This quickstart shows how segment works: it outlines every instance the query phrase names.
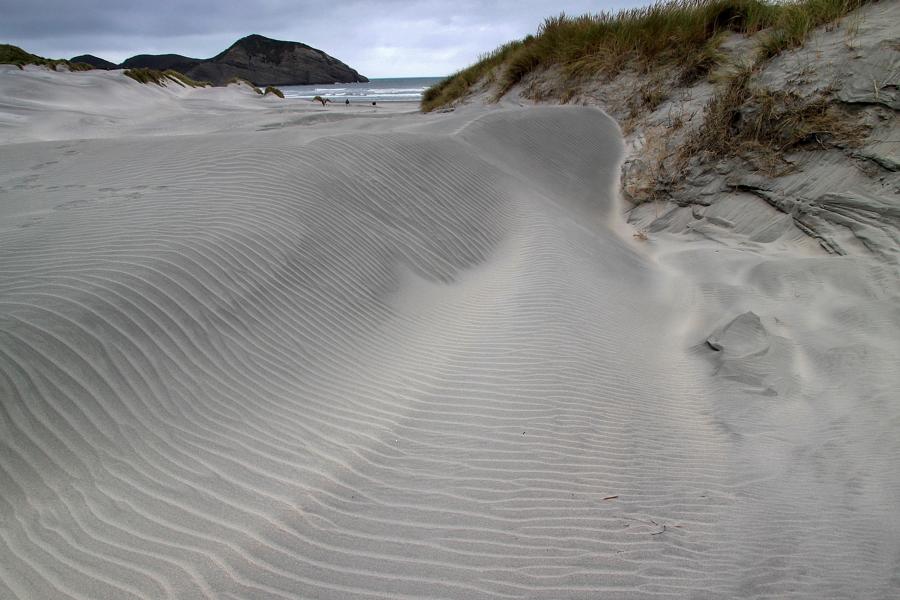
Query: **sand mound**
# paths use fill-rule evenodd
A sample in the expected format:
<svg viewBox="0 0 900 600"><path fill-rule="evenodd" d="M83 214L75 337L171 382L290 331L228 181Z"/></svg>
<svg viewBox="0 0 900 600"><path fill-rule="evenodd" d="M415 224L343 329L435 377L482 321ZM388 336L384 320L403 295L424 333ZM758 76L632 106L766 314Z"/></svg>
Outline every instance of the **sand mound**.
<svg viewBox="0 0 900 600"><path fill-rule="evenodd" d="M207 132L239 127L239 123L254 113L271 107L275 100L260 97L247 85L233 85L226 88L191 88L171 82L165 87L137 82L118 71L55 72L42 67L27 66L23 72L13 65L0 65L0 142L7 143L55 140L119 137L130 135L180 135ZM236 114L241 114L239 122L233 121Z"/></svg>
<svg viewBox="0 0 900 600"><path fill-rule="evenodd" d="M748 311L732 320L713 334L707 340L707 344L714 350L722 352L725 356L738 358L766 353L770 345L767 333L758 316L752 312Z"/></svg>
<svg viewBox="0 0 900 600"><path fill-rule="evenodd" d="M311 123L278 114L250 115L243 127L284 122L257 132L17 144L0 147L4 165L0 282L0 596L16 598L557 598L805 595L809 597L884 597L895 585L898 523L881 504L898 491L890 430L864 419L815 423L855 432L848 449L816 443L815 431L801 433L807 455L833 456L853 474L822 473L802 459L773 468L749 436L769 423L721 400L722 384L695 348L701 337L746 311L728 291L763 278L778 295L779 279L756 262L720 275L711 260L670 252L664 265L613 231L614 184L622 149L614 124L600 111L584 108L548 108ZM740 316L713 338L727 357L744 359L765 347L768 314L756 308L759 317ZM805 495L852 486L831 508ZM871 402L889 403L884 379L873 379ZM672 275L679 259L692 264L695 279ZM887 437L860 441L867 430Z"/></svg>

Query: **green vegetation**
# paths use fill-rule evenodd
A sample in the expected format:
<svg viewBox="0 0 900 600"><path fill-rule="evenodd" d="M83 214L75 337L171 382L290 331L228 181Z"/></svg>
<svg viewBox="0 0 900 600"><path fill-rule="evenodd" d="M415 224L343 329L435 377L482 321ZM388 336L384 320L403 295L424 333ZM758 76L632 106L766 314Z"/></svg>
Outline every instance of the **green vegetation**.
<svg viewBox="0 0 900 600"><path fill-rule="evenodd" d="M833 101L829 89L809 96L792 90L770 90L759 86L756 77L770 58L803 44L813 28L835 26L844 15L873 0L667 0L651 6L619 12L573 17L562 15L545 20L536 35L505 45L424 92L421 108L426 112L460 101L476 87L492 90L498 99L533 72L543 74L531 81L526 93L535 100L553 99L566 104L590 83L608 81L627 71L627 78L619 81L634 88L624 101L621 126L627 134L637 126L644 127L646 166L636 170L622 183L630 199L636 203L670 196L690 169L704 169L723 158L745 161L764 174L774 175L791 169L785 153L806 148L847 148L860 144L870 130L853 110ZM671 112L667 124L647 125L642 118L671 97L673 90L688 88L702 78L714 79L718 85L700 120L684 134L676 134L685 124L680 114ZM733 64L735 51L720 47L724 40L735 35L754 35L755 52L751 52L746 64ZM847 32L853 32L853 22L847 24Z"/></svg>
<svg viewBox="0 0 900 600"><path fill-rule="evenodd" d="M201 88L213 85L206 80L202 82L196 81L181 73L170 69L165 71L160 71L155 69L143 68L125 70L124 75L131 78L140 83L146 84L151 83L165 87L167 80L175 83L183 87Z"/></svg>
<svg viewBox="0 0 900 600"><path fill-rule="evenodd" d="M278 88L270 85L265 88L264 95L273 94L278 97L283 99L284 95L282 91Z"/></svg>
<svg viewBox="0 0 900 600"><path fill-rule="evenodd" d="M786 50L801 46L814 28L834 22L850 12L874 0L803 0L779 5L773 13L771 29L762 39L760 49L761 59L771 58Z"/></svg>
<svg viewBox="0 0 900 600"><path fill-rule="evenodd" d="M91 65L84 63L73 63L67 60L61 59L49 59L31 54L16 46L5 44L0 44L0 64L10 64L17 65L20 69L29 64L45 66L55 71L57 66L64 65L71 71L86 71L92 69Z"/></svg>
<svg viewBox="0 0 900 600"><path fill-rule="evenodd" d="M515 41L504 45L489 54L483 56L475 64L452 75L426 90L423 95L422 102L422 107L426 112L447 104L466 95L471 87L483 79L487 84L492 82L495 74L495 70L505 64L509 57L523 46L523 42Z"/></svg>
<svg viewBox="0 0 900 600"><path fill-rule="evenodd" d="M158 85L165 85L164 81L165 79L161 71L145 68L139 68L135 69L129 69L125 70L124 75L133 79L138 82L143 84L154 83Z"/></svg>
<svg viewBox="0 0 900 600"><path fill-rule="evenodd" d="M16 46L5 44L0 45L0 64L12 64L20 66L27 64L43 64L47 59L31 54Z"/></svg>
<svg viewBox="0 0 900 600"><path fill-rule="evenodd" d="M263 95L263 91L249 80L239 77L235 76L230 79L226 82L226 86L234 84L244 84L249 86L254 91L259 95Z"/></svg>
<svg viewBox="0 0 900 600"><path fill-rule="evenodd" d="M503 46L471 66L447 78L425 92L421 109L429 111L464 97L475 83L497 76L497 96L501 96L530 73L542 68L559 67L567 81L574 82L587 77L611 78L627 68L649 73L653 69L677 69L679 83L686 85L706 75L719 61L717 48L727 33L751 34L766 31L760 37L760 59L767 59L787 49L801 45L812 29L835 20L871 0L796 0L780 3L764 0L670 0L649 6L620 12L570 17L563 15L546 19L536 35Z"/></svg>
<svg viewBox="0 0 900 600"><path fill-rule="evenodd" d="M774 91L762 88L754 89L749 85L754 69L746 67L731 77L706 107L702 124L680 149L680 159L685 161L697 155L717 158L739 156L749 160L765 172L773 172L786 165L782 160L784 153L807 146L828 147L852 147L860 145L869 129L847 109L829 100L827 91L809 97L790 91Z"/></svg>
<svg viewBox="0 0 900 600"><path fill-rule="evenodd" d="M834 22L869 0L805 0L777 6L773 15L774 23L761 38L759 51L753 62L741 65L723 77L716 93L707 105L700 126L679 149L677 160L683 165L693 157L719 159L725 157L740 157L753 163L756 168L773 175L790 168L784 159L785 153L805 147L854 147L860 145L870 129L848 108L830 100L831 90L826 89L811 96L804 96L794 91L772 90L752 85L753 77L769 59L788 49L801 46L811 30L821 25Z"/></svg>
<svg viewBox="0 0 900 600"><path fill-rule="evenodd" d="M633 120L641 114L645 112L651 112L667 98L667 91L664 78L657 75L649 77L647 82L640 86L628 101L629 115L629 120Z"/></svg>
<svg viewBox="0 0 900 600"><path fill-rule="evenodd" d="M164 75L174 80L183 86L197 88L208 87L212 87L212 83L208 81L197 81L175 70L170 69L163 72Z"/></svg>

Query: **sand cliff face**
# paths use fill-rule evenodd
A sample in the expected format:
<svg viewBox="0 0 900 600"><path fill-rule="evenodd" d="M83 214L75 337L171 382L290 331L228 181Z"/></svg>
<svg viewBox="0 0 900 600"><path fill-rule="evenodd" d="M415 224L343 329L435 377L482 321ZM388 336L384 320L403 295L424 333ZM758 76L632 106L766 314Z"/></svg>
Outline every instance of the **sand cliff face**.
<svg viewBox="0 0 900 600"><path fill-rule="evenodd" d="M261 98L247 86L204 88L145 86L110 71L74 73L0 66L0 590L3 599L434 598L892 598L900 587L900 402L900 279L892 264L876 252L831 255L790 216L753 194L711 193L703 203L642 205L655 225L636 240L617 191L626 147L614 120L594 107L533 106L529 102L463 106L450 114L421 114L407 106L323 106Z"/></svg>
<svg viewBox="0 0 900 600"><path fill-rule="evenodd" d="M625 134L627 148L622 175L622 194L636 206L629 218L638 229L649 232L667 230L729 239L736 227L752 240L771 239L776 233L768 213L758 218L747 212L741 224L719 216L732 210L719 203L739 199L752 205L758 199L789 216L792 223L829 252L840 255L874 255L893 264L900 264L900 95L900 46L900 2L878 2L864 7L814 32L801 48L790 50L751 69L739 103L728 116L731 123L721 128L711 151L693 142L707 121L711 103L727 80L753 62L760 36L731 35L720 47L723 65L707 78L685 85L674 70L625 71L611 80L587 79L574 86L553 70L533 73L507 94L503 101L560 102L599 106L617 119ZM741 137L741 131L768 128L765 146ZM492 99L493 87L489 85L473 101L482 102Z"/></svg>

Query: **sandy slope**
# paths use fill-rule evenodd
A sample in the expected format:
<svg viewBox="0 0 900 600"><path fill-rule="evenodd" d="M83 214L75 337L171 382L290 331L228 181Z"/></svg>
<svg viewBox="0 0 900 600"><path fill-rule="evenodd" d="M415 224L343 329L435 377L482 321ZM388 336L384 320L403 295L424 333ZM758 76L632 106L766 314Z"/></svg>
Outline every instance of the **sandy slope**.
<svg viewBox="0 0 900 600"><path fill-rule="evenodd" d="M97 106L66 89L45 110L22 87L40 86L43 98L54 90L26 72L24 81L0 76L0 110L6 117L0 158L0 392L0 598L400 598L889 597L900 588L898 345L900 322L896 273L872 260L817 256L787 233L768 242L682 243L672 234L641 244L622 234L615 192L622 150L618 129L601 111L585 108L474 108L446 115L325 111L234 95L223 105L219 90L169 93L141 123L124 107L110 123L70 130L72 115L96 114ZM109 75L93 83L112 93L141 93Z"/></svg>

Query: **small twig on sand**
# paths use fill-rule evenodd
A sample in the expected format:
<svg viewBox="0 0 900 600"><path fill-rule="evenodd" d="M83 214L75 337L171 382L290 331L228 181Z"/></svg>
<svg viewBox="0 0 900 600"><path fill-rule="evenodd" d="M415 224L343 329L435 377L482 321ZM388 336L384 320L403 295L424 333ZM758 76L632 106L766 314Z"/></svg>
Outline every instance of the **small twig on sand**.
<svg viewBox="0 0 900 600"><path fill-rule="evenodd" d="M611 495L613 496L608 496L601 499L604 501L609 500L616 499L620 496L617 495Z"/></svg>

